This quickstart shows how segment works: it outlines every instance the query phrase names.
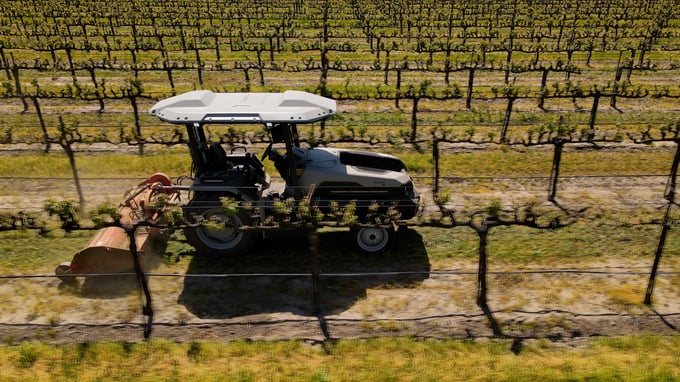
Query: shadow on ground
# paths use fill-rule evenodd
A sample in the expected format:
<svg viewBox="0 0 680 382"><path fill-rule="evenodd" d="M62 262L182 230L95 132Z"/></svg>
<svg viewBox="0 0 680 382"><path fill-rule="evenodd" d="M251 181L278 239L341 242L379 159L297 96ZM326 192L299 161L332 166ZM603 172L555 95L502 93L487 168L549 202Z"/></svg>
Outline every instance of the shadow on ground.
<svg viewBox="0 0 680 382"><path fill-rule="evenodd" d="M183 289L178 302L199 318L228 318L257 314L287 312L304 315L313 314L315 310L312 301L311 258L307 239L298 235L290 235L293 237L263 240L247 257L218 258L203 256L194 256L189 265ZM397 231L395 241L390 249L381 255L366 255L355 249L347 231L319 231L321 276L319 287L319 313L324 314L338 313L349 308L357 301L365 297L367 289L382 286L397 285L401 287L413 286L428 278L430 266L424 243L419 233L408 228ZM357 274L371 272L380 274Z"/></svg>

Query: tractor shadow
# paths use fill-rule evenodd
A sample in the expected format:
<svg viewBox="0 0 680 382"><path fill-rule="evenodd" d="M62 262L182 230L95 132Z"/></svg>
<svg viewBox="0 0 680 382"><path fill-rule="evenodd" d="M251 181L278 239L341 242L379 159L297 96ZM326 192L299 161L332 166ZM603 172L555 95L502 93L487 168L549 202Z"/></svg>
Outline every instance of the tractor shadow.
<svg viewBox="0 0 680 382"><path fill-rule="evenodd" d="M251 315L287 312L302 315L311 315L316 311L312 301L313 291L311 273L311 258L307 239L293 233L289 238L270 238L262 241L246 256L222 259L204 256L194 256L188 267L183 289L178 302L186 307L188 311L200 318L230 318ZM355 249L346 230L338 231L319 231L321 276L318 284L319 298L318 314L334 314L346 310L359 300L366 297L367 289L386 286L403 287L415 286L429 277L430 264L422 237L415 230L403 229L397 232L395 241L388 251L380 255L366 255Z"/></svg>

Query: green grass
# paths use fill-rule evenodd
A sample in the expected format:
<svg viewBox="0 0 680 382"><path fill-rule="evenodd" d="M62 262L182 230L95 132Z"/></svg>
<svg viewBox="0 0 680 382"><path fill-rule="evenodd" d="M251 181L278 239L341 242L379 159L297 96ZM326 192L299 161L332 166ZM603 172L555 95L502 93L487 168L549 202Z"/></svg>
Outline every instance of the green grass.
<svg viewBox="0 0 680 382"><path fill-rule="evenodd" d="M553 153L550 149L526 149L501 147L482 150L466 151L459 149L440 150L440 176L490 176L550 176ZM159 149L148 155L108 153L93 155L81 153L76 155L76 165L81 177L104 178L133 178L146 177L156 172L163 172L173 177L190 173L191 161L187 148L183 146L170 149ZM671 148L635 151L583 150L578 151L567 148L563 154L561 164L561 175L633 175L644 174L667 175L671 165L673 153ZM3 157L3 165L0 169L0 177L40 177L71 178L72 174L67 157L60 153L27 153ZM420 152L405 147L370 148L366 150L395 154L404 161L412 175L433 175L433 170L431 149L426 147ZM278 175L270 161L265 159L264 163L271 176ZM263 149L255 147L250 150L259 156Z"/></svg>
<svg viewBox="0 0 680 382"><path fill-rule="evenodd" d="M609 226L591 222L578 222L571 226L555 230L540 230L517 226L491 228L488 240L488 254L491 262L501 262L508 265L520 266L528 264L540 264L556 266L567 262L574 263L612 259L647 260L651 263L661 228L655 225L627 226ZM429 259L444 268L448 262L465 259L474 260L478 255L478 237L472 229L463 227L450 229L420 227L415 230L421 235ZM666 244L667 254L680 250L680 244L672 232Z"/></svg>
<svg viewBox="0 0 680 382"><path fill-rule="evenodd" d="M539 230L517 226L493 228L490 232L488 246L490 261L513 267L521 267L526 264L554 266L565 263L584 264L590 261L604 261L608 259L637 260L651 263L661 229L655 225L625 226L609 226L583 220L571 226L555 230ZM366 259L352 248L344 236L347 230L323 229L320 235L323 266L329 271L340 271L350 266L352 261L360 261L366 267L379 271L398 266L400 270L420 269L423 260L434 263L433 270L445 269L460 260L473 261L478 257L478 237L472 229L464 227L448 228L416 227L403 237L385 256ZM57 230L45 236L38 235L37 231L13 231L0 233L1 242L0 247L0 274L49 272L60 262L70 260L73 254L84 247L94 233L90 231L78 231L67 234ZM296 257L293 263L289 255L279 259L280 251L274 238L261 246L260 255L269 258L267 272L306 270L307 256ZM193 249L181 243L182 236L178 234L172 240L163 258L181 273L188 257L193 255ZM675 240L676 234L671 230L665 249L668 254L680 251L680 241ZM228 260L224 263L218 259L213 259L203 271L210 272L210 267L220 264L228 266ZM262 272L261 257L253 258L252 268ZM285 243L291 251L306 250L298 243ZM248 261L244 258L239 264L248 267ZM237 273L249 271L241 268Z"/></svg>
<svg viewBox="0 0 680 382"><path fill-rule="evenodd" d="M407 338L393 338L362 340L344 340L319 346L309 346L302 341L248 342L243 341L178 343L162 340L140 343L103 342L91 344L85 343L55 346L37 342L0 347L0 363L5 381L43 380L198 381L232 380L237 381L285 380L308 381L513 381L540 380L563 381L587 380L592 381L646 381L659 380L672 381L680 378L680 361L676 355L680 350L680 338L640 335L587 340L578 348L562 348L542 340L516 344L509 340L494 340L479 342L448 340L422 340Z"/></svg>
<svg viewBox="0 0 680 382"><path fill-rule="evenodd" d="M86 246L93 234L91 231L77 231L67 234L61 231L54 231L44 236L38 235L37 231L21 230L0 233L0 274L6 275L11 274L26 274L51 273L58 264L64 261L70 261L75 253Z"/></svg>
<svg viewBox="0 0 680 382"><path fill-rule="evenodd" d="M158 154L141 156L130 154L108 154L94 155L76 154L76 166L81 177L108 178L145 178L156 172L163 172L175 176L189 173L191 166L191 159L188 153L188 149L182 148L178 150L165 150ZM56 153L44 154L28 153L14 156L3 157L3 166L0 172L0 176L11 177L34 177L67 178L72 177L72 172L66 154Z"/></svg>
<svg viewBox="0 0 680 382"><path fill-rule="evenodd" d="M440 165L442 174L457 176L550 176L553 154L552 150L544 150L492 149L481 152L469 152L457 153L453 151L440 155ZM668 174L672 160L672 152L668 151L629 152L595 151L575 151L566 149L563 153L560 168L560 175L624 175L647 174Z"/></svg>

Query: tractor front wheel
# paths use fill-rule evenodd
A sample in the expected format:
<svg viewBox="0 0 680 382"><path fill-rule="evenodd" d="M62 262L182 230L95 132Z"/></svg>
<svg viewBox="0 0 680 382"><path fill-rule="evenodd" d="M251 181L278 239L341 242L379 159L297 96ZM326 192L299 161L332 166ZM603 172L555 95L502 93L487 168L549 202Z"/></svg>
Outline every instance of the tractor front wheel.
<svg viewBox="0 0 680 382"><path fill-rule="evenodd" d="M381 227L355 227L350 230L353 240L353 241L360 250L368 254L379 254L385 251L388 247L394 233L393 230Z"/></svg>
<svg viewBox="0 0 680 382"><path fill-rule="evenodd" d="M183 230L188 243L192 245L199 254L212 255L225 255L230 256L243 254L249 250L255 242L257 233L253 230L240 230L239 227L252 224L252 216L239 205L235 213L228 212L222 204L220 198L230 195L210 194L197 194L187 205L184 210L184 216L186 221L191 224L199 224L195 227L188 227Z"/></svg>

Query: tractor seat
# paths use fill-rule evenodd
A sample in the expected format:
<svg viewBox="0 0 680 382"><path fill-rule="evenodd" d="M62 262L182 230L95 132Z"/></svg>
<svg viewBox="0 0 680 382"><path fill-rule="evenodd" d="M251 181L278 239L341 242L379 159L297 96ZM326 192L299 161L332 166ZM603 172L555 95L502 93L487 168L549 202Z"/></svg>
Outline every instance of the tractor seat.
<svg viewBox="0 0 680 382"><path fill-rule="evenodd" d="M230 167L229 161L227 160L227 156L226 152L222 146L218 142L214 142L209 145L209 152L210 162L208 166L211 169L215 171L220 171L225 170Z"/></svg>

